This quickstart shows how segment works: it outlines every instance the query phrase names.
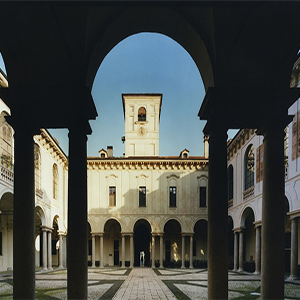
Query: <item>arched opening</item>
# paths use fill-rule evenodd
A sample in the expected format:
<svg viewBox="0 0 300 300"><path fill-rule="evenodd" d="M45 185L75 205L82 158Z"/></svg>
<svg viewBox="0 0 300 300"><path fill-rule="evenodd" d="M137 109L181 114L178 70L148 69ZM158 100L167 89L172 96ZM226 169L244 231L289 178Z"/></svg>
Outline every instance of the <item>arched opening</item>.
<svg viewBox="0 0 300 300"><path fill-rule="evenodd" d="M52 226L53 230L52 229L51 244L52 262L52 266L54 266L58 267L59 263L59 233L58 235L59 228L57 216L55 217L54 217Z"/></svg>
<svg viewBox="0 0 300 300"><path fill-rule="evenodd" d="M146 111L145 107L140 107L138 111L138 121L146 121Z"/></svg>
<svg viewBox="0 0 300 300"><path fill-rule="evenodd" d="M193 249L193 260L194 258L193 264L195 268L206 268L207 266L207 220L202 219L197 221L194 227Z"/></svg>
<svg viewBox="0 0 300 300"><path fill-rule="evenodd" d="M149 267L150 266L150 262L151 240L151 227L148 221L143 219L136 221L134 228L134 266L145 266Z"/></svg>
<svg viewBox="0 0 300 300"><path fill-rule="evenodd" d="M91 228L90 224L88 221L87 228L87 232L88 246L87 244L88 250L88 266L92 266L92 243Z"/></svg>
<svg viewBox="0 0 300 300"><path fill-rule="evenodd" d="M228 216L228 257L229 269L231 269L231 271L234 267L234 239L233 224L233 220L231 216Z"/></svg>
<svg viewBox="0 0 300 300"><path fill-rule="evenodd" d="M13 194L9 192L3 194L0 200L0 256L5 259L2 259L2 264L0 267L0 271L11 270L13 266Z"/></svg>
<svg viewBox="0 0 300 300"><path fill-rule="evenodd" d="M228 202L233 202L233 190L234 186L233 175L233 166L230 164L228 167L227 171L228 187Z"/></svg>
<svg viewBox="0 0 300 300"><path fill-rule="evenodd" d="M120 266L120 260L121 238L121 227L119 222L113 219L109 219L105 224L104 229L104 246L103 250L104 254L104 266Z"/></svg>
<svg viewBox="0 0 300 300"><path fill-rule="evenodd" d="M43 265L43 242L42 225L45 225L45 218L44 213L41 207L37 206L35 209L35 263L36 267L42 267Z"/></svg>
<svg viewBox="0 0 300 300"><path fill-rule="evenodd" d="M244 210L242 217L242 224L240 225L244 226L243 239L243 253L244 271L252 272L252 274L255 270L255 242L256 244L255 235L255 225L254 227L255 217L252 208L248 207Z"/></svg>
<svg viewBox="0 0 300 300"><path fill-rule="evenodd" d="M287 214L290 210L288 199L285 196L285 272L289 273L290 272L291 258L291 221L289 215Z"/></svg>
<svg viewBox="0 0 300 300"><path fill-rule="evenodd" d="M182 250L181 230L181 226L179 222L177 220L171 219L165 224L164 229L164 236L165 252L165 256L164 267L172 267L176 266L181 267L182 255L181 248Z"/></svg>

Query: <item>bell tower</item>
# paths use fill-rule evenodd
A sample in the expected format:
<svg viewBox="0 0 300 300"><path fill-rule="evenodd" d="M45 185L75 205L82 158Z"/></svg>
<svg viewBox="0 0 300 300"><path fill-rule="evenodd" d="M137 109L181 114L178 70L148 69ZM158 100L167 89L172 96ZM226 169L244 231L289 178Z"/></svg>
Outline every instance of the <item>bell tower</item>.
<svg viewBox="0 0 300 300"><path fill-rule="evenodd" d="M162 102L162 94L122 94L123 105L125 124L125 157L134 156L159 156L159 128L160 114Z"/></svg>

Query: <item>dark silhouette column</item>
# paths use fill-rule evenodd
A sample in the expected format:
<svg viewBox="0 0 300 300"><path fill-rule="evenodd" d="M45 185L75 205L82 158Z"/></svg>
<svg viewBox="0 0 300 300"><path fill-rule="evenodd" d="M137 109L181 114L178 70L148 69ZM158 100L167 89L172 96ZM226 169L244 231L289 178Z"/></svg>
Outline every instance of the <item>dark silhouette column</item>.
<svg viewBox="0 0 300 300"><path fill-rule="evenodd" d="M260 274L261 272L261 224L256 224L256 248L255 261L255 265L256 269L254 273L255 274Z"/></svg>
<svg viewBox="0 0 300 300"><path fill-rule="evenodd" d="M208 192L208 299L228 299L228 218L227 183L227 129L217 126L213 128L209 128L209 156L209 169Z"/></svg>
<svg viewBox="0 0 300 300"><path fill-rule="evenodd" d="M14 126L15 133L14 136L14 188L13 237L13 299L35 299L35 204L34 181L34 145L33 138L34 132L20 126Z"/></svg>
<svg viewBox="0 0 300 300"><path fill-rule="evenodd" d="M239 267L239 235L238 231L234 231L234 267L233 271L237 271Z"/></svg>
<svg viewBox="0 0 300 300"><path fill-rule="evenodd" d="M291 251L290 270L290 274L289 279L292 280L298 279L298 218L293 218L291 221Z"/></svg>
<svg viewBox="0 0 300 300"><path fill-rule="evenodd" d="M263 178L262 220L262 257L261 280L261 299L284 299L284 267L285 259L284 252L285 238L284 234L285 228L285 188L284 165L284 147L283 143L284 133L284 127L279 118L270 124L259 130L264 136L264 155Z"/></svg>
<svg viewBox="0 0 300 300"><path fill-rule="evenodd" d="M86 144L87 140L86 133L79 128L69 128L69 157L68 192L68 228L67 251L68 266L67 277L67 291L68 299L87 299L87 224L87 153Z"/></svg>

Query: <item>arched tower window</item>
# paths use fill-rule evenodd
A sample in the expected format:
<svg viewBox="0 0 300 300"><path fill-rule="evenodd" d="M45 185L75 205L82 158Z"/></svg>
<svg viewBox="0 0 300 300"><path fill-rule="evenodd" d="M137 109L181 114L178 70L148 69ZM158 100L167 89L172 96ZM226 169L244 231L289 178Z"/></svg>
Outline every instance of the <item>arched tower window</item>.
<svg viewBox="0 0 300 300"><path fill-rule="evenodd" d="M8 123L6 122L5 117L7 115L4 111L3 113L2 111L0 119L0 124L1 128L0 131L0 137L1 157L1 165L11 170L13 170L13 145L12 130Z"/></svg>
<svg viewBox="0 0 300 300"><path fill-rule="evenodd" d="M138 111L138 121L146 121L146 109L144 107L140 107Z"/></svg>
<svg viewBox="0 0 300 300"><path fill-rule="evenodd" d="M229 202L232 198L233 200L233 166L231 165L230 164L227 171L228 179L228 200Z"/></svg>
<svg viewBox="0 0 300 300"><path fill-rule="evenodd" d="M244 177L245 181L244 190L246 190L253 186L254 186L254 147L253 145L249 145L245 154L244 165Z"/></svg>
<svg viewBox="0 0 300 300"><path fill-rule="evenodd" d="M34 144L34 158L35 176L35 188L39 190L41 189L41 165L40 150L39 146L36 144Z"/></svg>
<svg viewBox="0 0 300 300"><path fill-rule="evenodd" d="M53 197L54 199L58 199L58 168L56 164L53 164Z"/></svg>

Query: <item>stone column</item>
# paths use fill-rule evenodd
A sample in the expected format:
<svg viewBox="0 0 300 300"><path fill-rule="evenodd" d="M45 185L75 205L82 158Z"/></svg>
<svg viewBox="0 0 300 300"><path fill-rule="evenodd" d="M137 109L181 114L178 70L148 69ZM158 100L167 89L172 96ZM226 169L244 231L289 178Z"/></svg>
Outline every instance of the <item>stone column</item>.
<svg viewBox="0 0 300 300"><path fill-rule="evenodd" d="M193 269L193 235L191 235L190 238L190 264L189 268L192 269Z"/></svg>
<svg viewBox="0 0 300 300"><path fill-rule="evenodd" d="M236 231L234 231L234 267L233 271L238 271L239 265L239 244L238 246L239 240L239 233Z"/></svg>
<svg viewBox="0 0 300 300"><path fill-rule="evenodd" d="M63 233L59 233L59 268L63 268Z"/></svg>
<svg viewBox="0 0 300 300"><path fill-rule="evenodd" d="M125 234L122 234L122 268L125 268Z"/></svg>
<svg viewBox="0 0 300 300"><path fill-rule="evenodd" d="M103 245L103 234L101 234L100 237L100 268L103 268L104 267L104 263L103 259L104 261Z"/></svg>
<svg viewBox="0 0 300 300"><path fill-rule="evenodd" d="M92 235L92 268L95 268L95 253L96 255L95 246L95 235Z"/></svg>
<svg viewBox="0 0 300 300"><path fill-rule="evenodd" d="M33 132L26 128L25 122L22 129L15 124L11 124L14 128L15 132L14 137L14 200L13 223L13 268L14 274L13 295L14 299L35 299L35 204L34 181L34 153Z"/></svg>
<svg viewBox="0 0 300 300"><path fill-rule="evenodd" d="M53 270L52 265L52 230L49 230L48 233L48 270Z"/></svg>
<svg viewBox="0 0 300 300"><path fill-rule="evenodd" d="M80 125L79 123L77 128L69 128L69 158L68 189L68 223L67 256L68 261L67 282L67 295L68 299L87 299L87 259L88 255L87 250L87 195L87 155L86 144L87 138L85 132L81 131Z"/></svg>
<svg viewBox="0 0 300 300"><path fill-rule="evenodd" d="M47 268L47 232L46 228L42 228L43 236L43 271L49 270Z"/></svg>
<svg viewBox="0 0 300 300"><path fill-rule="evenodd" d="M261 276L261 299L284 299L284 277L285 251L284 246L285 242L285 181L284 158L284 148L283 144L284 132L282 124L280 118L276 118L272 124L268 124L259 131L264 135L264 155L263 178L262 216L262 253Z"/></svg>
<svg viewBox="0 0 300 300"><path fill-rule="evenodd" d="M293 218L291 221L291 251L290 270L290 274L289 279L292 280L298 279L298 218Z"/></svg>
<svg viewBox="0 0 300 300"><path fill-rule="evenodd" d="M181 254L182 258L182 263L181 268L185 268L185 237L182 233L182 256Z"/></svg>
<svg viewBox="0 0 300 300"><path fill-rule="evenodd" d="M152 234L152 263L151 267L154 268L155 268L155 235Z"/></svg>
<svg viewBox="0 0 300 300"><path fill-rule="evenodd" d="M161 234L160 237L160 268L163 268L163 234Z"/></svg>
<svg viewBox="0 0 300 300"><path fill-rule="evenodd" d="M208 122L209 140L209 168L208 191L208 299L228 299L228 227L227 174L227 129L219 126L210 128L209 122Z"/></svg>
<svg viewBox="0 0 300 300"><path fill-rule="evenodd" d="M239 235L239 267L238 272L242 272L244 271L243 267L244 259L244 251L243 238L244 228L240 228Z"/></svg>
<svg viewBox="0 0 300 300"><path fill-rule="evenodd" d="M130 268L133 268L134 264L134 247L133 238L133 234L130 234Z"/></svg>
<svg viewBox="0 0 300 300"><path fill-rule="evenodd" d="M255 261L255 265L256 269L254 273L255 274L260 274L261 272L261 226L262 225L258 224L256 226L256 246Z"/></svg>

